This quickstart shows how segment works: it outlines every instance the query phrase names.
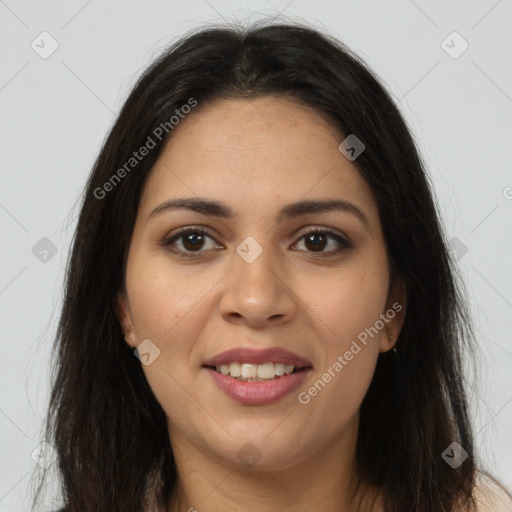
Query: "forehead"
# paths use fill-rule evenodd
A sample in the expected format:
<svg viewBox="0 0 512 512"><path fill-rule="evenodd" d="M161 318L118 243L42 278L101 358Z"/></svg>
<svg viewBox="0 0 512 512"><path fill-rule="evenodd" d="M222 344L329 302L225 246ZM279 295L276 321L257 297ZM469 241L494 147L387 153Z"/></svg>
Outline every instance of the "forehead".
<svg viewBox="0 0 512 512"><path fill-rule="evenodd" d="M377 214L374 198L368 185L353 163L343 156L338 147L344 136L327 119L325 115L292 99L271 97L254 99L230 99L198 106L174 128L147 181L140 205L141 212L147 214L157 205L173 197L207 197L229 203L235 211L270 211L279 209L284 204L302 199L339 198L350 200L365 209L369 217Z"/></svg>

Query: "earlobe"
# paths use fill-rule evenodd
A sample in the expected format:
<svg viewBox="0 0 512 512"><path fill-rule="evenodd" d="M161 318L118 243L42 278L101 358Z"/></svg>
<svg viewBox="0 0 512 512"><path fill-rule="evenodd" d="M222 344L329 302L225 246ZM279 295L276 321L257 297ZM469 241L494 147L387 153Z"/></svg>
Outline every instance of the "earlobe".
<svg viewBox="0 0 512 512"><path fill-rule="evenodd" d="M394 348L397 342L398 335L394 333L396 332L393 327L387 327L381 335L380 342L380 353L387 352Z"/></svg>
<svg viewBox="0 0 512 512"><path fill-rule="evenodd" d="M120 291L116 298L116 314L121 326L126 343L131 347L136 347L134 331L130 313L129 308L127 304L127 299L124 293Z"/></svg>
<svg viewBox="0 0 512 512"><path fill-rule="evenodd" d="M388 299L386 310L384 314L388 319L386 327L381 334L380 345L380 352L386 352L395 348L402 328L404 323L406 311L407 291L405 283L401 280L397 279L392 286Z"/></svg>

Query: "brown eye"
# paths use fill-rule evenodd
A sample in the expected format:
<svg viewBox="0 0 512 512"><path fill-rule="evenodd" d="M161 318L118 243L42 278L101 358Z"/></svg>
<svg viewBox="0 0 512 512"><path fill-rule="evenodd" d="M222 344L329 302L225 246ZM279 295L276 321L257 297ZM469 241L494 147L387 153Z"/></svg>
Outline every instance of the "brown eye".
<svg viewBox="0 0 512 512"><path fill-rule="evenodd" d="M314 233L316 234L311 234L304 237L305 241L305 246L310 250L317 252L321 252L326 247L328 239L323 233Z"/></svg>
<svg viewBox="0 0 512 512"><path fill-rule="evenodd" d="M302 234L299 242L303 240L306 251L316 253L327 256L337 254L342 251L352 247L352 244L347 240L338 234L329 230L314 228ZM330 250L324 251L330 245L334 247ZM333 241L331 244L328 242Z"/></svg>
<svg viewBox="0 0 512 512"><path fill-rule="evenodd" d="M192 233L181 236L183 246L188 250L194 251L202 248L204 244L204 239L205 235L200 233Z"/></svg>
<svg viewBox="0 0 512 512"><path fill-rule="evenodd" d="M188 227L190 228L184 228L166 238L162 242L162 246L167 247L173 252L186 257L192 257L199 256L207 244L207 242L211 240L211 247L206 247L206 250L211 249L218 248L213 239L207 232L200 228Z"/></svg>

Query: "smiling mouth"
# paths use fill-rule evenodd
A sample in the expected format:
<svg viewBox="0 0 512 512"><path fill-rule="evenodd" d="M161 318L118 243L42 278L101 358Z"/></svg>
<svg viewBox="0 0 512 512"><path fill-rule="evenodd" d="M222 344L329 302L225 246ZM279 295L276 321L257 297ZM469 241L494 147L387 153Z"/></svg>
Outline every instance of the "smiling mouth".
<svg viewBox="0 0 512 512"><path fill-rule="evenodd" d="M229 364L223 364L216 366L206 366L224 375L229 376L237 380L247 382L268 382L279 378L306 370L311 367L298 367L288 364L268 362L260 364L234 362Z"/></svg>

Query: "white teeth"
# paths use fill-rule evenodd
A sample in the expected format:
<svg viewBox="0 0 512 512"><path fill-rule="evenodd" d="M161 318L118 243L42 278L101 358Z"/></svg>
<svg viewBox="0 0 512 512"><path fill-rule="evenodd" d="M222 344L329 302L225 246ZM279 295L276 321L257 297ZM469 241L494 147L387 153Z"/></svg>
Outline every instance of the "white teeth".
<svg viewBox="0 0 512 512"><path fill-rule="evenodd" d="M280 363L276 363L275 366L275 375L279 376L283 376L285 373L285 365Z"/></svg>
<svg viewBox="0 0 512 512"><path fill-rule="evenodd" d="M243 366L239 363L233 363L229 365L229 372L232 377L239 377L242 375L241 370L241 366Z"/></svg>
<svg viewBox="0 0 512 512"><path fill-rule="evenodd" d="M295 369L294 365L287 365L280 363L275 363L269 362L262 364L241 363L238 362L216 366L216 370L224 375L229 375L239 380L250 381L262 381L269 380L291 374Z"/></svg>
<svg viewBox="0 0 512 512"><path fill-rule="evenodd" d="M266 364L262 364L258 365L257 370L257 375L259 378L266 379L270 379L274 378L275 374L274 364L272 363L264 363Z"/></svg>
<svg viewBox="0 0 512 512"><path fill-rule="evenodd" d="M258 365L254 364L247 364L243 363L241 366L241 376L244 378L250 378L257 377L258 371Z"/></svg>

